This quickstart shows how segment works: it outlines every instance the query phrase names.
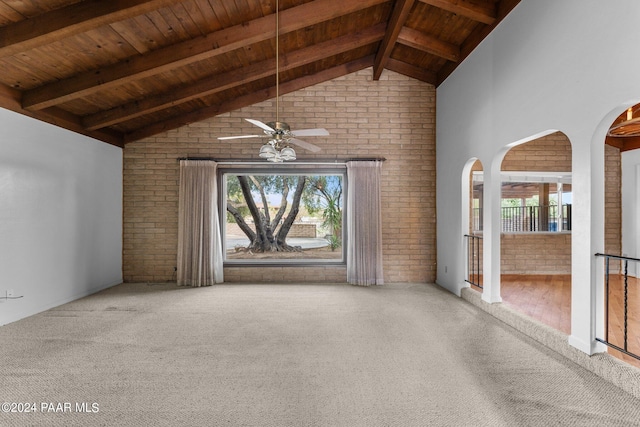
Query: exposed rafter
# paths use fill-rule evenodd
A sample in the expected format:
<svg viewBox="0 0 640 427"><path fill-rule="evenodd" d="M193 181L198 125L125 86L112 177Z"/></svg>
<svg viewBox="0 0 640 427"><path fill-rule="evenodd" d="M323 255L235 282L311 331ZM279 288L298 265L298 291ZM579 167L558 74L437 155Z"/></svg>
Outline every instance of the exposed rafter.
<svg viewBox="0 0 640 427"><path fill-rule="evenodd" d="M126 135L125 142L135 141L169 130L173 129L245 107L274 98L276 94L276 86L265 89L221 104L208 107L161 122L146 127ZM279 93L282 95L343 76L372 66L374 57L370 56L323 71L310 76L302 77L279 85Z"/></svg>
<svg viewBox="0 0 640 427"><path fill-rule="evenodd" d="M116 132L110 130L94 131L86 129L82 124L80 118L63 110L52 108L34 114L28 111L22 110L20 105L21 99L21 93L17 90L0 84L0 107L13 111L20 112L25 115L90 137L116 146L123 147L124 143L123 136Z"/></svg>
<svg viewBox="0 0 640 427"><path fill-rule="evenodd" d="M152 76L207 59L275 37L275 15L271 15L257 19L201 37L153 51L148 54L93 71L88 72L28 91L23 96L23 108L36 110L45 108L118 86L131 79L139 79ZM341 14L355 12L382 2L385 0L363 0L356 2L344 2L344 0L316 0L316 1L280 12L280 35L295 31L336 17Z"/></svg>
<svg viewBox="0 0 640 427"><path fill-rule="evenodd" d="M275 75L275 59L270 59L240 69L209 77L194 84L177 88L168 93L164 93L117 107L113 109L87 116L84 120L85 126L89 129L96 129L133 119L140 116L198 98L220 92L230 88L240 86L267 77ZM371 28L286 54L281 59L280 71L285 71L366 45L380 41L385 34L385 24L379 24Z"/></svg>
<svg viewBox="0 0 640 427"><path fill-rule="evenodd" d="M375 59L373 74L373 79L378 81L386 64L386 63L390 56L399 34L403 27L408 17L415 0L397 0L387 27L387 31Z"/></svg>
<svg viewBox="0 0 640 427"><path fill-rule="evenodd" d="M470 19L489 25L493 25L496 20L496 12L493 6L477 4L464 0L419 0L422 2Z"/></svg>
<svg viewBox="0 0 640 427"><path fill-rule="evenodd" d="M460 62L464 60L480 43L511 11L521 0L503 0L500 4L497 13L496 18L492 24L478 27L470 34L460 48ZM444 81L456 68L457 64L449 62L438 73L438 85ZM442 1L440 0L432 0L435 1Z"/></svg>
<svg viewBox="0 0 640 427"><path fill-rule="evenodd" d="M45 45L67 37L91 30L97 26L106 25L152 11L175 3L175 0L87 0L28 19L17 22L0 28L0 58Z"/></svg>
<svg viewBox="0 0 640 427"><path fill-rule="evenodd" d="M439 85L521 0L309 0L287 2L280 10L278 32L276 26L274 2L255 0L224 2L204 0L0 0L0 106L118 146L133 141L274 97L276 31L280 36L280 86L285 93L372 66L373 79L379 79L385 69L435 85Z"/></svg>
<svg viewBox="0 0 640 427"><path fill-rule="evenodd" d="M389 59L387 62L387 69L428 83L435 85L437 79L437 75L433 72L417 67L411 65L394 59Z"/></svg>
<svg viewBox="0 0 640 427"><path fill-rule="evenodd" d="M460 58L460 50L457 46L434 37L420 32L404 26L400 32L398 39L398 43L411 47L415 49L441 57L454 62L458 62Z"/></svg>
<svg viewBox="0 0 640 427"><path fill-rule="evenodd" d="M621 152L633 150L640 149L640 137L636 136L628 137L615 137L607 136L604 142L608 145L618 148Z"/></svg>

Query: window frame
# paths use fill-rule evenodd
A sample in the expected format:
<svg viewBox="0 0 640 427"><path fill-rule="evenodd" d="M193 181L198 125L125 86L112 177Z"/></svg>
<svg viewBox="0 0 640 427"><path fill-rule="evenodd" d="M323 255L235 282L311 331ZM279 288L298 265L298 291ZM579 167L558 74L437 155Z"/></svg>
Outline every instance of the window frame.
<svg viewBox="0 0 640 427"><path fill-rule="evenodd" d="M346 166L338 163L324 164L311 164L289 163L276 165L264 163L240 163L220 165L218 169L218 205L220 221L220 232L223 254L223 267L294 267L317 266L346 266L347 230L347 209L346 204L348 188ZM266 259L227 259L226 237L227 231L226 227L227 223L227 175L280 175L297 176L301 175L312 176L340 176L342 180L342 200L341 204L342 218L342 226L341 235L342 243L340 249L341 254L340 258L323 259L319 258Z"/></svg>

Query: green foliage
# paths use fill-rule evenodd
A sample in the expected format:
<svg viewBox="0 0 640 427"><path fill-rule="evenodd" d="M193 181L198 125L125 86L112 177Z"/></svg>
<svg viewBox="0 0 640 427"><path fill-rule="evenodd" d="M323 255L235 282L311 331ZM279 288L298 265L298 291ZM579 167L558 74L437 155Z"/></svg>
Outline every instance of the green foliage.
<svg viewBox="0 0 640 427"><path fill-rule="evenodd" d="M329 229L331 234L336 237L340 235L341 231L342 223L342 211L340 208L339 201L334 199L329 199L322 214L323 220L323 226Z"/></svg>
<svg viewBox="0 0 640 427"><path fill-rule="evenodd" d="M330 246L335 249L341 246L342 221L342 175L329 175L303 176L268 174L262 175L246 175L240 180L236 175L226 174L227 195L227 223L241 222L245 233L251 233L246 230L247 226L259 233L257 222L269 224L271 232L275 234L289 213L300 215L296 201L292 199L294 189L300 184L305 183L299 200L309 215L322 219L321 227L327 232ZM242 186L247 190L248 185L252 200L246 201ZM243 218L253 217L253 224L247 224ZM250 212L253 207L256 212Z"/></svg>
<svg viewBox="0 0 640 427"><path fill-rule="evenodd" d="M342 211L341 207L342 201L342 176L334 175L309 177L308 182L309 188L303 195L303 200L307 209L310 214L314 214L321 213L323 221L322 226L328 229L330 234L337 237L341 235L342 221Z"/></svg>
<svg viewBox="0 0 640 427"><path fill-rule="evenodd" d="M330 235L326 237L326 238L332 251L334 251L341 246L341 238L337 236L333 235Z"/></svg>
<svg viewBox="0 0 640 427"><path fill-rule="evenodd" d="M508 198L503 198L501 201L501 206L504 207L520 207L521 203L521 199L517 198L512 198L506 199Z"/></svg>

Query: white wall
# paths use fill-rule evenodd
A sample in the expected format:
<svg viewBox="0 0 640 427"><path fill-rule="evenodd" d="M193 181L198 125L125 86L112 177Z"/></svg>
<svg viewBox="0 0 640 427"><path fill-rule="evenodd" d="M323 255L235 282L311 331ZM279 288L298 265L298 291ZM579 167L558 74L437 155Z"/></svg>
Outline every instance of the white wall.
<svg viewBox="0 0 640 427"><path fill-rule="evenodd" d="M122 279L122 149L32 119L0 108L0 296L4 297L7 290L12 289L20 299L0 300L0 325L6 324L119 283Z"/></svg>
<svg viewBox="0 0 640 427"><path fill-rule="evenodd" d="M463 167L469 159L477 157L491 174L499 173L500 164L508 146L554 130L565 132L572 144L574 211L572 241L572 344L587 353L594 350L593 336L598 326L594 317L598 288L594 279L599 273L593 254L604 251L604 137L609 126L624 109L640 100L640 81L637 77L640 59L635 53L640 42L640 3L636 0L523 0L516 8L438 89L437 105L438 247L437 283L457 294L464 285L461 182ZM499 287L499 228L485 215L484 241L485 267L485 289L491 301ZM495 175L485 187L485 209L499 207L499 178Z"/></svg>

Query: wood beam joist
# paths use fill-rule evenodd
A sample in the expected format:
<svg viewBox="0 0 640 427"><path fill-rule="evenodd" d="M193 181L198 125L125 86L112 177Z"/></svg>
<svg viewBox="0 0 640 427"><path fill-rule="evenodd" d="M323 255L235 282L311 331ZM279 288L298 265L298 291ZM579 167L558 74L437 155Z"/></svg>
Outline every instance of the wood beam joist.
<svg viewBox="0 0 640 427"><path fill-rule="evenodd" d="M520 0L502 0L494 22L490 25L483 26L479 26L469 35L460 49L460 60L458 63L450 62L445 65L438 73L438 85L442 83L469 54L478 46L480 42L486 38L493 29L519 4Z"/></svg>
<svg viewBox="0 0 640 427"><path fill-rule="evenodd" d="M55 107L50 107L29 115L39 120L47 122L54 125L119 147L124 147L123 134L107 129L96 130L94 131L85 129L81 122L81 118L73 114ZM29 112L23 109L23 113L29 113Z"/></svg>
<svg viewBox="0 0 640 427"><path fill-rule="evenodd" d="M619 149L620 151L624 151L625 145L625 140L626 138L613 137L607 136L605 139L605 144L612 146Z"/></svg>
<svg viewBox="0 0 640 427"><path fill-rule="evenodd" d="M22 93L15 89L4 84L0 84L0 107L17 112L21 113L21 101Z"/></svg>
<svg viewBox="0 0 640 427"><path fill-rule="evenodd" d="M640 136L618 137L613 137L607 136L604 142L608 145L618 148L621 152L633 150L640 149Z"/></svg>
<svg viewBox="0 0 640 427"><path fill-rule="evenodd" d="M8 56L60 40L62 38L68 37L91 30L96 27L106 25L134 17L157 9L175 4L175 0L86 0L27 19L15 23L0 27L0 58Z"/></svg>
<svg viewBox="0 0 640 427"><path fill-rule="evenodd" d="M458 62L460 58L460 49L455 45L443 41L434 37L413 29L407 27L403 27L398 37L398 43L411 47L415 49L441 57L454 62Z"/></svg>
<svg viewBox="0 0 640 427"><path fill-rule="evenodd" d="M463 0L419 0L424 3L431 5L458 15L464 16L472 20L483 23L483 24L492 25L497 20L496 12L492 6L478 4Z"/></svg>
<svg viewBox="0 0 640 427"><path fill-rule="evenodd" d="M419 68L407 63L392 59L389 59L387 63L387 69L412 78L434 85L437 83L437 77L436 73Z"/></svg>
<svg viewBox="0 0 640 427"><path fill-rule="evenodd" d="M122 134L106 130L91 131L84 128L79 117L67 112L54 107L37 112L32 112L22 109L21 104L21 93L15 89L0 83L0 107L7 109L32 118L49 123L56 126L67 129L74 132L120 147L124 146Z"/></svg>
<svg viewBox="0 0 640 427"><path fill-rule="evenodd" d="M260 18L194 39L156 50L98 70L86 72L76 76L36 88L25 92L23 98L23 108L35 110L41 109L93 94L101 90L115 87L128 82L166 72L176 68L207 59L256 43L273 38L276 34L275 13L266 17ZM388 0L361 0L357 2L346 2L342 0L317 0L280 12L280 34L284 34L351 13L382 3Z"/></svg>
<svg viewBox="0 0 640 427"><path fill-rule="evenodd" d="M274 98L276 94L276 87L272 86L252 94L237 98L231 101L218 105L214 105L186 114L171 118L165 121L153 124L125 135L125 143L132 142L196 122L208 119L217 115L229 112ZM374 59L372 55L307 76L279 84L279 95L292 92L359 71L372 66Z"/></svg>
<svg viewBox="0 0 640 427"><path fill-rule="evenodd" d="M377 81L380 77L388 59L389 59L394 46L398 38L398 36L408 17L415 2L415 0L397 0L388 24L387 31L374 61L373 74L373 79Z"/></svg>
<svg viewBox="0 0 640 427"><path fill-rule="evenodd" d="M640 149L640 137L627 137L624 142L623 147L620 151L628 151L633 150Z"/></svg>
<svg viewBox="0 0 640 427"><path fill-rule="evenodd" d="M175 88L165 93L129 103L106 111L96 113L86 117L83 122L88 129L96 129L122 122L199 98L261 79L267 77L275 75L276 65L274 59L269 59L240 69L209 77L191 85ZM367 29L285 54L281 58L280 70L285 71L352 50L373 43L378 42L384 37L386 24L382 23Z"/></svg>

